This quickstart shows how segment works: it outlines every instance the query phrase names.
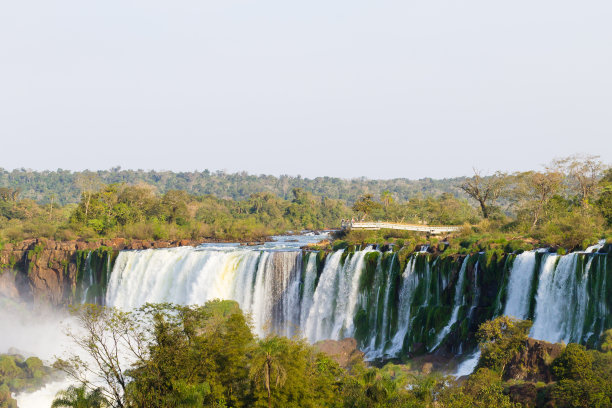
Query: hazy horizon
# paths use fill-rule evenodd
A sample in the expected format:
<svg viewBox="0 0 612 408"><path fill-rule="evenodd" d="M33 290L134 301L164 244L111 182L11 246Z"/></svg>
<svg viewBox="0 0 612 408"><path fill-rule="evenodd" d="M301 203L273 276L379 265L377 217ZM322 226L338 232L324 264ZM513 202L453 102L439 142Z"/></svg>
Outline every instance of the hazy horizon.
<svg viewBox="0 0 612 408"><path fill-rule="evenodd" d="M577 153L596 154L606 163L612 163L612 75L612 3L601 0L588 2L556 1L498 3L482 0L463 2L350 1L293 3L267 0L256 2L161 1L101 2L25 0L0 4L0 167L41 169L109 169L118 165L126 169L217 170L255 174L382 179L452 178L471 175L473 166L485 173L538 169L555 158Z"/></svg>

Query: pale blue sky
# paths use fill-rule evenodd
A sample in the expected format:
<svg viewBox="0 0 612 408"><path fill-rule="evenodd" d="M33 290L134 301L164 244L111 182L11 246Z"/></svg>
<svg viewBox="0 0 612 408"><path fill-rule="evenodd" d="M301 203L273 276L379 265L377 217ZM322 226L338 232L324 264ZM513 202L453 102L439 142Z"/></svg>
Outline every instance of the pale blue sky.
<svg viewBox="0 0 612 408"><path fill-rule="evenodd" d="M612 2L551 0L475 1L371 1L165 0L4 0L0 4L0 168L96 169L113 167L182 170L205 169L293 175L386 178L448 177L469 174L473 166L485 171L534 169L556 157L578 152L602 155L602 160L612 163Z"/></svg>

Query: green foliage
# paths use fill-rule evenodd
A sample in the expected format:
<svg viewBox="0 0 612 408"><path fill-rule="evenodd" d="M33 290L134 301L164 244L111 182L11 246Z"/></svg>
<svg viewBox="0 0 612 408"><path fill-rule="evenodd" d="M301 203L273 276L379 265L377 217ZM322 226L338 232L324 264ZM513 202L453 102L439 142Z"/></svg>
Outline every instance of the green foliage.
<svg viewBox="0 0 612 408"><path fill-rule="evenodd" d="M514 356L524 348L532 322L525 320L521 320L506 316L501 316L493 320L485 322L480 326L476 335L481 353L478 367L490 369L501 374L503 373L506 365Z"/></svg>
<svg viewBox="0 0 612 408"><path fill-rule="evenodd" d="M24 360L22 356L0 354L0 408L13 407L17 407L16 402L10 394L24 391L31 392L43 386L45 382L50 380L51 368L44 366L41 360L35 357L30 357Z"/></svg>
<svg viewBox="0 0 612 408"><path fill-rule="evenodd" d="M181 306L166 304L148 304L137 310L127 313L86 305L78 315L85 330L98 334L98 338L85 337L85 341L79 343L93 358L100 357L100 341L113 334L132 338L132 347L136 347L135 359L123 378L118 366L110 359L110 365L90 366L95 371L99 366L111 376L116 375L124 379L126 386L123 392L113 393L116 383L113 379L106 387L88 390L82 387L73 387L58 395L56 407L94 406L167 407L268 407L311 408L325 407L340 408L448 408L489 407L518 408L504 392L504 387L497 372L482 367L462 384L455 383L452 378L412 371L409 366L388 364L381 368L369 367L360 359L354 359L348 370L301 339L292 339L271 335L258 340L251 332L247 318L241 312L236 302L215 300L200 306ZM501 345L508 335L509 325L496 323L482 328L486 338ZM611 365L609 360L595 356L591 365L595 376L609 375ZM85 370L82 360L68 360L57 364L60 368L70 361ZM109 352L113 354L114 344L106 342ZM5 368L11 372L15 368L8 362ZM34 368L39 366L33 361L29 366ZM516 328L522 323L513 322Z"/></svg>
<svg viewBox="0 0 612 408"><path fill-rule="evenodd" d="M84 386L77 387L71 386L67 389L59 392L54 399L50 408L103 408L109 406L100 389L99 388L88 392Z"/></svg>
<svg viewBox="0 0 612 408"><path fill-rule="evenodd" d="M11 210L0 215L0 237L12 241L21 239L46 237L59 240L81 238L121 237L148 240L188 239L193 240L215 239L234 241L262 240L271 235L293 230L330 228L339 225L341 219L350 217L351 211L344 203L324 197L316 197L301 189L293 190L293 200L282 199L270 193L256 193L241 202L209 196L193 196L182 190L169 190L160 196L151 186L118 184L102 185L95 184L95 190L83 190L78 206L70 205L63 208L55 207L48 212L33 201L20 201L3 203Z"/></svg>
<svg viewBox="0 0 612 408"><path fill-rule="evenodd" d="M504 394L504 387L497 373L486 368L479 368L475 373L471 375L464 385L458 389L449 388L442 396L442 401L441 406L447 408L488 408L492 407L505 408L521 408L520 404L511 402L510 398Z"/></svg>
<svg viewBox="0 0 612 408"><path fill-rule="evenodd" d="M601 353L595 350L587 351L584 346L572 343L567 346L562 354L552 363L553 372L558 380L551 390L551 399L555 405L561 407L608 408L612 407L612 353Z"/></svg>
<svg viewBox="0 0 612 408"><path fill-rule="evenodd" d="M601 336L601 351L606 352L612 352L612 329L609 329L603 332Z"/></svg>
<svg viewBox="0 0 612 408"><path fill-rule="evenodd" d="M133 380L129 385L127 399L138 406L160 407L180 405L185 406L197 406L203 404L212 404L222 400L233 406L243 406L240 402L241 395L248 389L247 374L247 355L252 351L253 339L247 320L234 301L212 301L201 307L194 306L148 305L141 309L151 322L152 343L150 347L150 358L129 372Z"/></svg>
<svg viewBox="0 0 612 408"><path fill-rule="evenodd" d="M564 379L579 380L587 378L592 368L593 360L592 356L587 352L584 346L574 343L570 343L565 349L560 357L559 357L553 362L552 371L555 376L560 379Z"/></svg>

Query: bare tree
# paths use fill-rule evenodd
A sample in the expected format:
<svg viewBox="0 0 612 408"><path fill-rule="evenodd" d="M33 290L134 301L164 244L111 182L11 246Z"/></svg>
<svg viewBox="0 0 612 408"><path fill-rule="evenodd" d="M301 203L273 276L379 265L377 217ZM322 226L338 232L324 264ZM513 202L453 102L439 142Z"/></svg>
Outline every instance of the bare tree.
<svg viewBox="0 0 612 408"><path fill-rule="evenodd" d="M497 172L493 176L483 177L478 170L474 169L474 176L466 180L466 181L458 187L479 203L482 213L484 218L488 218L490 214L490 206L494 204L502 195L504 193L508 183L508 177L505 173Z"/></svg>
<svg viewBox="0 0 612 408"><path fill-rule="evenodd" d="M595 196L600 188L599 181L607 167L599 160L599 156L591 155L582 155L579 154L553 160L550 168L555 171L563 173L567 176L568 186L579 196L584 207L588 207L590 199Z"/></svg>
<svg viewBox="0 0 612 408"><path fill-rule="evenodd" d="M125 396L128 381L126 370L146 360L147 349L147 339L146 331L141 329L140 320L132 313L127 313L111 308L107 308L95 305L85 305L73 311L79 327L74 331L69 330L67 334L77 348L74 352L65 359L58 359L54 364L55 368L65 372L68 376L87 388L91 390L100 390L106 400L110 401L113 407L126 407Z"/></svg>
<svg viewBox="0 0 612 408"><path fill-rule="evenodd" d="M547 171L545 172L530 172L526 173L526 195L529 200L528 206L531 208L532 218L533 222L532 223L531 229L535 228L542 214L546 205L555 194L559 191L563 181L563 174L555 171Z"/></svg>
<svg viewBox="0 0 612 408"><path fill-rule="evenodd" d="M78 175L74 183L80 188L84 206L85 208L85 222L88 218L89 209L92 197L101 187L102 183L98 176L94 173L88 171L84 171Z"/></svg>

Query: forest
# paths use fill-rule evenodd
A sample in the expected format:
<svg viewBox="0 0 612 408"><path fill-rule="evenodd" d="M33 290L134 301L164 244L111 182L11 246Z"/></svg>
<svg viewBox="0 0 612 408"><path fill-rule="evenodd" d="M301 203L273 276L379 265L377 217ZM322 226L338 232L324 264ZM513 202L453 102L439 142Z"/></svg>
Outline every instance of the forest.
<svg viewBox="0 0 612 408"><path fill-rule="evenodd" d="M239 194L233 199L224 193L200 195L190 184L165 183L160 189L154 179L151 184L136 178L125 177L109 184L103 182L109 174L133 174L127 171L92 173L78 173L55 180L60 172L44 174L57 182L51 184L55 190L36 201L7 181L5 171L0 194L0 242L42 237L61 240L111 238L146 239L156 240L177 239L231 241L261 240L272 235L307 229L314 230L338 228L342 219L387 220L397 222L464 226L456 243L469 241L468 248L477 249L495 241L521 241L532 246L545 245L562 247L568 250L583 248L610 234L612 223L612 170L594 156L572 156L554 161L542 171L532 171L509 174L499 172L483 177L477 170L472 177L440 182L446 188L400 193L393 189L384 190L377 194L371 193L365 181L351 195L325 194L325 189L294 187L277 195L256 183L251 186L257 190L245 196ZM368 232L352 231L345 239L351 242L392 242L397 239L424 240L412 234L400 234L390 231ZM231 176L207 173L209 177L220 177L221 190L232 191ZM80 192L80 201L66 204L63 189ZM34 185L43 173L36 173L29 179ZM164 180L183 180L179 172ZM394 181L381 181L380 186L387 186ZM169 185L185 189L166 189ZM353 182L339 180L340 185Z"/></svg>
<svg viewBox="0 0 612 408"><path fill-rule="evenodd" d="M148 304L130 312L86 304L73 311L81 329L69 335L74 346L69 353L56 361L53 365L77 383L58 394L52 407L300 407L376 408L380 407L457 408L575 407L604 408L612 406L612 331L605 332L600 350L587 350L578 344L558 345L558 354L536 368L526 368L518 357L529 347L527 335L532 322L503 317L483 323L477 333L481 355L474 374L457 379L431 370L427 365L389 363L381 367L368 366L359 355L343 362L298 338L289 338L270 335L260 339L253 335L248 317L243 314L236 302L215 300L200 306L180 306L168 304ZM553 380L536 382L509 380L508 374L516 370L532 370L529 375ZM3 406L11 406L9 395Z"/></svg>
<svg viewBox="0 0 612 408"><path fill-rule="evenodd" d="M9 171L0 167L0 186L20 191L22 197L32 199L43 204L55 202L61 205L80 202L82 190L79 186L79 180L86 178L96 178L101 184L146 184L152 186L161 194L171 190L181 190L195 196L212 195L223 199L242 200L248 199L252 194L267 192L284 199L291 199L293 189L300 188L315 195L352 203L365 192L378 195L384 191L389 191L402 201L419 194L428 195L438 195L444 192L458 194L454 186L464 178L459 178L436 180L429 178L418 180L399 178L384 180L372 180L364 177L351 179L331 177L304 178L300 176L290 176L252 175L245 172L233 173L222 171L212 172L208 170L188 172L126 170L116 167L109 170L72 172L68 170L58 169L54 171L35 171L22 168Z"/></svg>

